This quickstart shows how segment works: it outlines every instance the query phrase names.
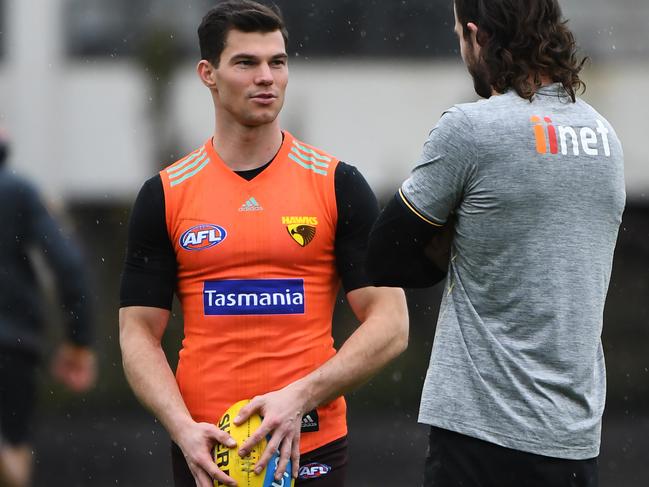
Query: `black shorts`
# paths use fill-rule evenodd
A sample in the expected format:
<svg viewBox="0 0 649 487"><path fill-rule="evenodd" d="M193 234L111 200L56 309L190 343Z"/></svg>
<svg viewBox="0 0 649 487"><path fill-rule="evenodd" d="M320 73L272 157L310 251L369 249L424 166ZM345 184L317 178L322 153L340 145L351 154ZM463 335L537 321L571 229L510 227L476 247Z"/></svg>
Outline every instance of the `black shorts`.
<svg viewBox="0 0 649 487"><path fill-rule="evenodd" d="M0 353L0 443L12 446L19 446L28 444L31 437L31 425L36 399L36 369L38 365L38 359L34 355L19 351L1 348Z"/></svg>
<svg viewBox="0 0 649 487"><path fill-rule="evenodd" d="M301 456L300 461L299 476L294 486L321 487L344 487L347 462L347 437L337 440ZM172 443L171 451L174 482L175 487L195 487L195 482L180 448L176 444Z"/></svg>
<svg viewBox="0 0 649 487"><path fill-rule="evenodd" d="M429 450L425 466L424 487L583 487L598 487L598 467L596 458L585 460L570 460L554 458L528 453L499 446L485 441L439 428L431 427Z"/></svg>

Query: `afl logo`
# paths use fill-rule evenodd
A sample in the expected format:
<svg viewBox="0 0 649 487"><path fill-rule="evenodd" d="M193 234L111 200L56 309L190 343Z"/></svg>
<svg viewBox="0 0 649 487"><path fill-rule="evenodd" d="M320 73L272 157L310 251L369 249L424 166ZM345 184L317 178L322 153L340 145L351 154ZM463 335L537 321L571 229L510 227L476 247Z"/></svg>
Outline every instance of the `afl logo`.
<svg viewBox="0 0 649 487"><path fill-rule="evenodd" d="M214 246L220 243L226 238L227 234L226 230L224 228L217 225L209 224L202 224L193 227L184 232L180 238L179 242L182 248L189 251L203 250Z"/></svg>
<svg viewBox="0 0 649 487"><path fill-rule="evenodd" d="M298 478L301 479L309 479L321 477L326 475L332 470L331 466L315 462L300 466Z"/></svg>

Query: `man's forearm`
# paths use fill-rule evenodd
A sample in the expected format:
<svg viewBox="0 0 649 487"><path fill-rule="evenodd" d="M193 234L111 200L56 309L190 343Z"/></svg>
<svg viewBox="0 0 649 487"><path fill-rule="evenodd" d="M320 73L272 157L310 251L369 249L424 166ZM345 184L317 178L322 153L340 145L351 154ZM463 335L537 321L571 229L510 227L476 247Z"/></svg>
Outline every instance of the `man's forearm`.
<svg viewBox="0 0 649 487"><path fill-rule="evenodd" d="M371 288L373 292L381 294L380 302L373 304L366 316L361 316L362 323L343 345L336 355L316 370L296 383L304 392L307 402L306 407L307 411L327 403L357 386L365 381L406 349L408 340L408 317L405 297L402 289L390 288ZM351 295L355 292L365 292L365 289L350 292L350 304L353 299ZM360 300L367 299L364 295Z"/></svg>
<svg viewBox="0 0 649 487"><path fill-rule="evenodd" d="M168 363L163 350L155 340L138 329L132 329L122 333L120 337L124 370L128 381L138 399L159 419L174 441L178 441L178 435L192 419L183 401L174 376Z"/></svg>

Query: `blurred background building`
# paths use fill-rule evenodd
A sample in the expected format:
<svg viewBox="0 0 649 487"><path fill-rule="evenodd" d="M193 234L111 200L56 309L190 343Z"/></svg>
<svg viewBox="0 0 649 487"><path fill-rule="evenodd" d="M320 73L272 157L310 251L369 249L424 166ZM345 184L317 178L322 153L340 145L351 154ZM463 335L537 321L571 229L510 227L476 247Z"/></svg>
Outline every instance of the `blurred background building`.
<svg viewBox="0 0 649 487"><path fill-rule="evenodd" d="M142 182L210 137L213 123L211 98L193 71L199 58L195 30L212 0L0 0L0 122L13 134L11 168L35 180L56 210L64 213L84 243L94 281L94 297L99 323L100 385L79 403L43 376L42 403L38 425L36 486L170 485L168 439L162 428L136 403L123 378L117 335L118 286L130 206ZM275 0L285 14L290 33L291 78L282 123L287 130L359 167L382 200L391 195L412 167L429 130L449 105L476 99L470 79L460 59L453 31L452 0L337 0L303 1ZM649 2L642 0L562 0L562 5L583 52L591 58L584 75L588 88L583 97L612 122L625 148L628 203L620 235L605 318L604 345L608 362L609 390L601 461L603 486L649 486L649 154L646 143L649 132ZM412 319L410 348L398 361L349 398L352 486L418 485L425 451L426 428L416 424L419 392L426 370L439 301L439 289L409 292ZM174 364L182 332L180 319L175 319L166 337L168 355ZM336 339L342 342L356 324L343 306L339 309Z"/></svg>

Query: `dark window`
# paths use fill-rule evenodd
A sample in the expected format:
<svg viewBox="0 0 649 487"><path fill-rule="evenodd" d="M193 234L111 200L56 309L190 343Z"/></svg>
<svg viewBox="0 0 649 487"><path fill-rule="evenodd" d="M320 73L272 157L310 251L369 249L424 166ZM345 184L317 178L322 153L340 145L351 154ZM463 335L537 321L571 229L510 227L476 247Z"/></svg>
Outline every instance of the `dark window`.
<svg viewBox="0 0 649 487"><path fill-rule="evenodd" d="M188 55L193 48L197 54L195 31L202 7L203 0L187 1L177 4L169 0L113 0L109 2L102 0L66 0L64 8L65 26L64 24L66 50L72 57L106 56L115 57L136 55L155 38L161 50L171 49L184 51Z"/></svg>
<svg viewBox="0 0 649 487"><path fill-rule="evenodd" d="M285 16L290 35L289 53L302 57L421 57L456 56L457 42L452 33L453 25L452 1L446 0L338 0L317 1L274 0ZM170 49L182 56L198 58L196 30L202 16L215 2L208 0L185 0L181 2L169 0L66 0L64 13L67 51L73 57L102 56L134 56L153 44L163 51Z"/></svg>
<svg viewBox="0 0 649 487"><path fill-rule="evenodd" d="M296 2L292 0L275 0L282 9L290 32L290 51L301 56L406 57L433 57L456 55L457 42L453 34L453 23L452 2L445 0L331 0L325 2Z"/></svg>

